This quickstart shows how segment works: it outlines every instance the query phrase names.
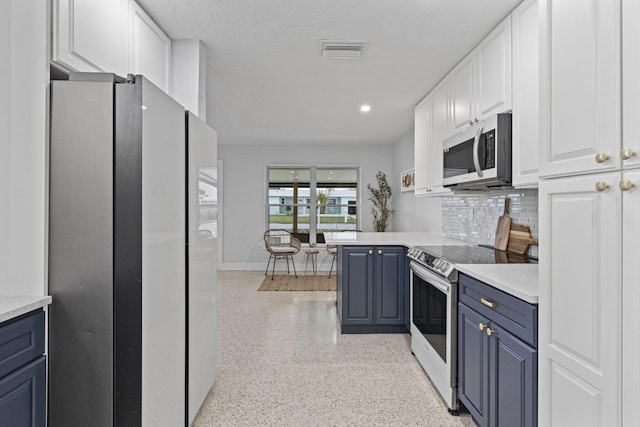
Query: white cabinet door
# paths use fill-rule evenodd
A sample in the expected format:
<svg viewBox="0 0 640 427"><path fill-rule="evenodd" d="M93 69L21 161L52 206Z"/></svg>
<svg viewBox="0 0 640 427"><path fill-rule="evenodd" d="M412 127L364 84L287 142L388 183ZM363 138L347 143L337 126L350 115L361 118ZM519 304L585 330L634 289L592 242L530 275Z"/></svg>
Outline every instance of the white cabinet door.
<svg viewBox="0 0 640 427"><path fill-rule="evenodd" d="M513 131L512 151L513 159L512 163L513 185L517 188L538 187L539 118L539 72L538 11L537 0L525 0L512 14L513 87L512 133Z"/></svg>
<svg viewBox="0 0 640 427"><path fill-rule="evenodd" d="M619 426L621 417L620 372L621 348L621 193L617 188L621 173L607 173L540 181L540 240L545 243L540 249L539 350L539 425L553 427L573 425L588 426ZM607 186L603 191L597 191L597 186Z"/></svg>
<svg viewBox="0 0 640 427"><path fill-rule="evenodd" d="M541 114L540 119L541 143L539 172L541 177L548 177L599 171L614 170L620 167L620 124L621 120L620 17L620 0L540 0L541 62L540 90ZM602 157L600 163L595 160L599 153Z"/></svg>
<svg viewBox="0 0 640 427"><path fill-rule="evenodd" d="M476 51L474 50L459 63L450 73L452 85L452 118L454 130L461 130L470 126L477 117L475 116L476 108Z"/></svg>
<svg viewBox="0 0 640 427"><path fill-rule="evenodd" d="M127 36L126 13L128 6L128 0L98 0L92 1L66 0L54 0L52 7L52 62L62 69L69 71L96 72L107 72L114 73L124 76L127 70Z"/></svg>
<svg viewBox="0 0 640 427"><path fill-rule="evenodd" d="M429 146L431 127L431 96L427 95L415 108L414 119L414 152L415 186L414 191L415 195L426 195L430 190L430 173Z"/></svg>
<svg viewBox="0 0 640 427"><path fill-rule="evenodd" d="M623 126L622 135L622 147L627 152L621 153L623 168L640 167L640 134L635 131L635 125L640 117L640 72L640 2L633 0L623 0L622 7L622 23L623 39L622 46L623 88L624 92L623 101L623 123L628 125ZM633 153L636 153L629 158L624 158Z"/></svg>
<svg viewBox="0 0 640 427"><path fill-rule="evenodd" d="M129 68L131 73L144 75L147 79L166 92L170 91L171 41L166 35L140 7L135 1L130 0L130 21Z"/></svg>
<svg viewBox="0 0 640 427"><path fill-rule="evenodd" d="M477 104L478 110L475 116L482 120L491 115L511 110L512 106L512 51L511 16L507 16L476 48L477 54Z"/></svg>
<svg viewBox="0 0 640 427"><path fill-rule="evenodd" d="M429 147L428 151L430 160L430 182L431 194L435 194L439 195L452 192L448 188L444 188L442 184L443 178L443 140L453 134L453 129L451 119L451 78L445 77L432 91L430 95L432 99L431 106L431 134Z"/></svg>
<svg viewBox="0 0 640 427"><path fill-rule="evenodd" d="M622 372L622 384L623 390L622 413L624 426L640 426L640 292L640 245L639 241L640 231L640 172L634 171L623 174L623 178L633 183L635 187L623 193L622 239L623 247L622 253L623 275L622 281L623 285L622 332L623 339Z"/></svg>

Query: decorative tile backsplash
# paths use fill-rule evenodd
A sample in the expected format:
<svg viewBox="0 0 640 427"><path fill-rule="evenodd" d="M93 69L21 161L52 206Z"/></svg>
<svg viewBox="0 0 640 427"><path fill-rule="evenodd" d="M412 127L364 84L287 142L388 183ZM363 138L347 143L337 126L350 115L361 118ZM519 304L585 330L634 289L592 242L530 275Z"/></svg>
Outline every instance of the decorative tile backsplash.
<svg viewBox="0 0 640 427"><path fill-rule="evenodd" d="M479 193L470 195L445 197L442 198L442 232L444 236L472 243L494 245L496 229L498 218L504 213L504 201L507 196L511 199L510 216L512 222L529 226L534 238L538 239L538 191L534 189L530 190L517 190L513 189L492 191L488 193ZM537 257L538 253L537 247L531 246L528 254Z"/></svg>

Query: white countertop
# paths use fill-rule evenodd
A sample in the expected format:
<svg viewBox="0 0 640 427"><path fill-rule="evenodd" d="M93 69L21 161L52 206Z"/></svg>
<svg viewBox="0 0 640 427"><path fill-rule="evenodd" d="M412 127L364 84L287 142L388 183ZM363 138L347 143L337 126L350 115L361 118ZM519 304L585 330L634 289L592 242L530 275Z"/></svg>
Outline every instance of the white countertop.
<svg viewBox="0 0 640 427"><path fill-rule="evenodd" d="M52 302L52 296L10 296L4 295L0 297L0 322L10 320L21 315L45 306Z"/></svg>
<svg viewBox="0 0 640 427"><path fill-rule="evenodd" d="M423 232L334 232L332 233L324 233L326 243L332 245L401 245L409 247L414 246L441 245L450 245L469 244L459 240L447 238L439 234Z"/></svg>
<svg viewBox="0 0 640 427"><path fill-rule="evenodd" d="M456 269L460 272L465 273L496 288L532 304L538 304L538 264L456 264Z"/></svg>
<svg viewBox="0 0 640 427"><path fill-rule="evenodd" d="M457 264L456 268L460 271L527 302L534 304L538 304L538 264ZM325 243L333 245L402 245L406 247L436 245L457 245L470 243L445 237L439 234L422 232L386 232L382 233L370 232L335 232L333 233L324 233Z"/></svg>

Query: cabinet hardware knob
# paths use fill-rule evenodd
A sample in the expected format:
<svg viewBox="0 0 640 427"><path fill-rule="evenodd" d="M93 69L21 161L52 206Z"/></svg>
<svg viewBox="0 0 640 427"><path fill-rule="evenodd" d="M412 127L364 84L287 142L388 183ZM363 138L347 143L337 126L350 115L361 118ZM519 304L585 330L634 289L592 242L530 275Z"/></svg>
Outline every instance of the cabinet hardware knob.
<svg viewBox="0 0 640 427"><path fill-rule="evenodd" d="M635 156L637 154L636 153L633 149L629 148L625 148L621 150L621 156L623 160L628 160Z"/></svg>
<svg viewBox="0 0 640 427"><path fill-rule="evenodd" d="M625 180L620 181L619 186L620 190L625 191L631 190L635 185L633 182L627 179L623 179Z"/></svg>
<svg viewBox="0 0 640 427"><path fill-rule="evenodd" d="M491 336L494 332L495 334L495 330L489 329L491 328L486 328L486 332L487 336Z"/></svg>
<svg viewBox="0 0 640 427"><path fill-rule="evenodd" d="M482 304L486 306L491 308L495 308L496 307L496 303L489 301L484 298L481 298L480 301Z"/></svg>
<svg viewBox="0 0 640 427"><path fill-rule="evenodd" d="M609 160L610 157L605 153L603 152L601 152L596 154L595 159L597 163L603 163L608 160Z"/></svg>
<svg viewBox="0 0 640 427"><path fill-rule="evenodd" d="M477 118L475 118L474 121L476 124L479 123L479 119Z"/></svg>
<svg viewBox="0 0 640 427"><path fill-rule="evenodd" d="M471 126L475 123L471 120L469 122L470 127Z"/></svg>
<svg viewBox="0 0 640 427"><path fill-rule="evenodd" d="M596 190L599 192L605 191L605 190L609 188L609 186L606 182L602 181L598 181L595 186Z"/></svg>
<svg viewBox="0 0 640 427"><path fill-rule="evenodd" d="M480 331L483 331L486 326L487 325L482 324L484 323L479 323L479 325L478 326Z"/></svg>
<svg viewBox="0 0 640 427"><path fill-rule="evenodd" d="M373 254L373 250L369 250L368 252L370 255Z"/></svg>
<svg viewBox="0 0 640 427"><path fill-rule="evenodd" d="M378 250L378 254L382 255L381 254L383 253L382 250Z"/></svg>

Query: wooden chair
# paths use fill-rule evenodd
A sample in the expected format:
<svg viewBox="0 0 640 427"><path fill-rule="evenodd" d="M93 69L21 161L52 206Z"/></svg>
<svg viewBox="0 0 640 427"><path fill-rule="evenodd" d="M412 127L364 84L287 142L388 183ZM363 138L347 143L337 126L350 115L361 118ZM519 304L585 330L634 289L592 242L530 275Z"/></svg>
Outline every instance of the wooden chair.
<svg viewBox="0 0 640 427"><path fill-rule="evenodd" d="M293 237L289 231L282 229L268 229L263 236L266 250L268 251L270 255L266 270L265 271L265 276L267 275L269 266L273 258L272 277L272 281L274 278L275 266L277 259L286 259L287 263L287 272L290 273L289 266L289 258L293 266L295 276L297 279L297 272L296 270L293 256L298 253L301 247L301 243L297 238Z"/></svg>

